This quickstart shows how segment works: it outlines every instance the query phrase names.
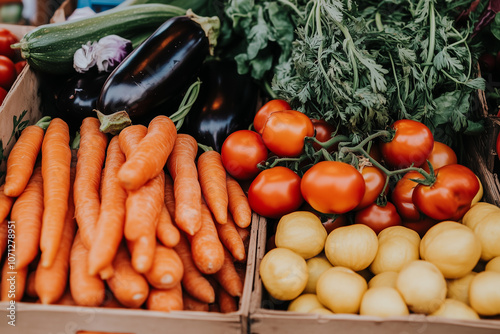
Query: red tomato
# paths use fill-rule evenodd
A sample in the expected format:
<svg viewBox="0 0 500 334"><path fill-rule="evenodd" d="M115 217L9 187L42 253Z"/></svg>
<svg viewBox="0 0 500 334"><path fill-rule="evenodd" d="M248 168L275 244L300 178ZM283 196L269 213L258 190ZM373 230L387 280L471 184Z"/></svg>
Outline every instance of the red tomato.
<svg viewBox="0 0 500 334"><path fill-rule="evenodd" d="M417 209L429 217L438 220L450 220L459 221L469 209L472 201L480 188L478 179L474 173L468 168L459 164L452 164L441 167L435 171L435 181L430 185L418 184L413 191L412 199Z"/></svg>
<svg viewBox="0 0 500 334"><path fill-rule="evenodd" d="M404 175L401 179L397 181L392 191L391 195L391 199L397 210L402 219L406 221L418 221L421 217L421 213L414 204L412 199L414 188L419 184L411 179L424 179L424 176L417 171L410 171Z"/></svg>
<svg viewBox="0 0 500 334"><path fill-rule="evenodd" d="M419 166L423 164L433 149L434 141L433 136L429 128L423 123L407 119L402 119L394 122L391 127L395 132L394 137L388 142L381 142L380 147L383 159L390 166L396 168L404 168L408 167L412 164Z"/></svg>
<svg viewBox="0 0 500 334"><path fill-rule="evenodd" d="M20 61L19 61L15 63L16 75L18 76L24 68L26 66L27 62L24 60Z"/></svg>
<svg viewBox="0 0 500 334"><path fill-rule="evenodd" d="M0 88L0 105L2 104L5 98L8 93L8 91L1 87Z"/></svg>
<svg viewBox="0 0 500 334"><path fill-rule="evenodd" d="M434 144L433 149L427 159L430 162L434 169L436 169L449 164L457 164L457 156L453 149L449 146L443 143L435 141ZM422 166L421 166L425 171L430 172L427 162L424 162Z"/></svg>
<svg viewBox="0 0 500 334"><path fill-rule="evenodd" d="M317 163L304 173L301 183L301 191L304 198L314 209L322 213L329 214L340 214L345 213L355 208L362 200L365 190L365 182L363 177L359 171L351 165L343 162L335 161L322 161Z"/></svg>
<svg viewBox="0 0 500 334"><path fill-rule="evenodd" d="M257 112L254 117L253 126L256 132L262 135L262 130L268 118L271 113L276 111L291 110L291 107L288 102L280 99L273 99L264 104Z"/></svg>
<svg viewBox="0 0 500 334"><path fill-rule="evenodd" d="M11 48L11 45L15 43L19 42L19 39L9 30L5 28L0 28L0 55L2 55L12 59L16 56L16 50Z"/></svg>
<svg viewBox="0 0 500 334"><path fill-rule="evenodd" d="M239 180L246 180L255 177L261 170L256 166L267 159L268 151L260 135L254 131L246 130L238 130L229 135L224 142L221 148L221 157L224 167L230 175Z"/></svg>
<svg viewBox="0 0 500 334"><path fill-rule="evenodd" d="M375 202L375 201L381 193L384 187L387 177L379 168L372 166L367 166L360 170L365 182L365 192L363 197L361 201L355 209L356 210L362 209Z"/></svg>
<svg viewBox="0 0 500 334"><path fill-rule="evenodd" d="M284 215L296 210L303 204L303 198L300 189L301 178L294 172L290 169L280 166L276 166L261 172L257 175L251 184L248 191L248 201L253 211L262 216L270 218L279 218Z"/></svg>
<svg viewBox="0 0 500 334"><path fill-rule="evenodd" d="M280 157L297 157L303 152L304 146L304 141L305 137L312 137L314 134L314 127L310 118L301 112L292 110L291 110L273 112L268 118L262 131L262 138L267 148Z"/></svg>
<svg viewBox="0 0 500 334"><path fill-rule="evenodd" d="M335 229L339 227L341 227L347 225L347 219L345 215L339 215L334 218L328 219L327 221L323 222L322 223L326 230L328 234Z"/></svg>
<svg viewBox="0 0 500 334"><path fill-rule="evenodd" d="M437 223L437 221L433 219L428 217L423 216L417 221L403 221L402 225L415 231L421 236L419 237L423 237L428 230Z"/></svg>
<svg viewBox="0 0 500 334"><path fill-rule="evenodd" d="M375 203L373 203L367 207L361 210L356 212L354 222L358 224L364 224L368 226L376 232L377 234L384 229L388 227L393 226L401 225L401 218L397 212L396 208L391 202L387 202L386 206L380 206Z"/></svg>
<svg viewBox="0 0 500 334"><path fill-rule="evenodd" d="M17 75L14 62L7 57L5 56L0 55L0 87L5 88L3 89L9 90L12 85L16 79Z"/></svg>
<svg viewBox="0 0 500 334"><path fill-rule="evenodd" d="M336 130L336 127L322 119L311 119L315 130L315 138L322 143L326 142L332 138ZM337 143L325 149L331 152L338 150L338 143ZM315 150L319 150L323 147L317 143L313 143L313 147Z"/></svg>

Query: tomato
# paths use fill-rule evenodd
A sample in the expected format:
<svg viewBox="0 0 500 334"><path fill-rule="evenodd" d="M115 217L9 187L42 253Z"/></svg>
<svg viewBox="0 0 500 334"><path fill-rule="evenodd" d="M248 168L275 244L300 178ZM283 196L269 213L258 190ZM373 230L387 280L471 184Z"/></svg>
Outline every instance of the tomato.
<svg viewBox="0 0 500 334"><path fill-rule="evenodd" d="M28 61L22 60L20 61L19 61L15 63L16 75L18 76L24 68L26 66L27 62Z"/></svg>
<svg viewBox="0 0 500 334"><path fill-rule="evenodd" d="M291 107L288 102L280 99L273 99L264 104L257 112L254 117L253 126L256 132L261 134L265 124L268 118L271 113L276 111L291 110Z"/></svg>
<svg viewBox="0 0 500 334"><path fill-rule="evenodd" d="M1 87L0 88L0 105L2 104L5 98L8 93L8 91Z"/></svg>
<svg viewBox="0 0 500 334"><path fill-rule="evenodd" d="M364 224L370 227L377 234L384 229L388 227L393 226L401 225L401 219L395 207L391 202L387 202L385 206L380 206L375 203L373 203L367 207L359 211L357 211L354 218L354 222L358 224Z"/></svg>
<svg viewBox="0 0 500 334"><path fill-rule="evenodd" d="M7 57L5 56L0 55L0 87L5 88L3 89L9 90L12 85L16 79L17 75L14 62Z"/></svg>
<svg viewBox="0 0 500 334"><path fill-rule="evenodd" d="M229 135L224 142L221 148L221 156L222 162L226 170L230 175L239 180L246 180L255 177L261 170L256 166L267 159L268 151L260 135L254 131L248 130L238 130Z"/></svg>
<svg viewBox="0 0 500 334"><path fill-rule="evenodd" d="M345 215L339 215L334 218L329 219L322 223L326 230L328 234L335 229L339 227L346 226L347 224L347 219Z"/></svg>
<svg viewBox="0 0 500 334"><path fill-rule="evenodd" d="M355 209L356 210L362 209L375 202L378 197L381 193L384 187L387 177L379 168L372 166L367 166L360 170L365 182L365 192L363 197L361 201Z"/></svg>
<svg viewBox="0 0 500 334"><path fill-rule="evenodd" d="M15 43L19 42L19 39L9 30L5 28L0 28L0 55L2 55L12 59L16 56L16 50L11 48L11 45Z"/></svg>
<svg viewBox="0 0 500 334"><path fill-rule="evenodd" d="M314 134L314 127L310 118L301 112L293 110L288 110L284 111L277 111L272 113L267 120L262 131L262 137L265 144L268 149L280 157L298 157L303 151L305 137L312 137Z"/></svg>
<svg viewBox="0 0 500 334"><path fill-rule="evenodd" d="M472 201L480 189L478 178L469 168L459 164L452 164L438 168L435 172L435 181L430 185L418 184L413 191L412 199L417 209L429 217L438 220L450 220L459 221L462 217L469 209Z"/></svg>
<svg viewBox="0 0 500 334"><path fill-rule="evenodd" d="M345 213L355 208L361 201L365 192L365 182L363 177L359 171L351 165L343 162L335 161L322 161L315 164L308 170L304 173L301 183L301 191L304 198L314 209L322 213L329 214L340 214Z"/></svg>
<svg viewBox="0 0 500 334"><path fill-rule="evenodd" d="M303 204L303 198L300 191L301 177L287 167L278 166L264 170L257 175L250 185L248 192L248 199L251 209L263 217L274 218L279 218L284 215L297 210Z"/></svg>
<svg viewBox="0 0 500 334"><path fill-rule="evenodd" d="M401 179L397 181L392 191L391 195L391 199L397 210L402 219L406 221L418 221L421 217L421 213L414 204L412 199L414 188L419 184L411 179L424 179L424 176L417 171L408 171Z"/></svg>
<svg viewBox="0 0 500 334"><path fill-rule="evenodd" d="M428 230L437 223L437 221L431 218L424 216L422 216L419 220L415 221L403 221L402 225L415 231L421 236L419 237L423 237Z"/></svg>
<svg viewBox="0 0 500 334"><path fill-rule="evenodd" d="M417 121L406 119L394 121L391 127L395 132L394 137L388 142L381 142L380 147L383 159L390 166L396 168L404 168L408 167L412 164L419 166L423 164L433 149L434 141L433 136L429 128L424 124Z"/></svg>
<svg viewBox="0 0 500 334"><path fill-rule="evenodd" d="M322 119L311 119L314 127L315 133L314 137L320 142L324 143L331 139L336 131L336 127ZM338 143L337 143L325 149L327 149L330 152L336 151L338 148ZM315 150L319 150L323 147L317 143L313 143L313 147Z"/></svg>
<svg viewBox="0 0 500 334"><path fill-rule="evenodd" d="M433 149L427 159L431 163L433 170L449 164L457 164L457 156L453 149L449 146L443 143L435 141L434 144ZM430 172L427 162L424 162L422 166L421 166L425 171Z"/></svg>

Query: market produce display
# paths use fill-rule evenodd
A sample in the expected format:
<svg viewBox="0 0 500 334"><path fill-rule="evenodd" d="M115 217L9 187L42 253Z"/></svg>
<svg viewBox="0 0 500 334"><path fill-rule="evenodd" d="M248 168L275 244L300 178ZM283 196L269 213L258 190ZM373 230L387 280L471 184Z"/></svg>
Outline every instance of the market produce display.
<svg viewBox="0 0 500 334"><path fill-rule="evenodd" d="M465 142L487 132L479 99L492 97L485 74L488 33L496 34L496 1L437 2L432 0L386 1L303 0L291 1L243 0L212 3L208 1L128 0L116 7L87 17L44 25L9 43L39 80L41 118L13 128L14 145L6 157L5 178L0 188L1 252L5 259L13 222L16 230L16 300L25 302L170 311L238 312L245 281L259 279L263 285L262 306L285 311L323 315L348 314L388 317L414 314L468 320L498 319L500 312L498 260L500 256L500 208L482 199L486 185L476 170L464 163ZM257 240L265 250L254 277L245 277L250 233L254 216L265 218L265 240ZM0 300L8 300L8 284L2 279ZM3 260L2 277L7 273L12 261Z"/></svg>

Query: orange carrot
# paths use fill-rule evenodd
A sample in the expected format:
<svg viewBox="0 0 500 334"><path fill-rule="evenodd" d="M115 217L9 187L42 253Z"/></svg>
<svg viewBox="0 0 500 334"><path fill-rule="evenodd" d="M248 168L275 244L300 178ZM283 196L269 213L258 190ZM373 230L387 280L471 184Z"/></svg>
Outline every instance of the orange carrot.
<svg viewBox="0 0 500 334"><path fill-rule="evenodd" d="M4 193L4 188L5 184L0 185L0 221L3 221L8 218L9 215L14 202L15 198L7 196Z"/></svg>
<svg viewBox="0 0 500 334"><path fill-rule="evenodd" d="M148 181L158 175L163 169L166 163L167 159L171 153L177 136L177 131L175 125L169 117L162 115L158 115L149 124L146 136L142 139L137 147L131 152L130 156L121 168L118 174L118 177L122 185L128 190L136 190Z"/></svg>
<svg viewBox="0 0 500 334"><path fill-rule="evenodd" d="M0 259L4 258L3 257L3 255L6 250L8 242L8 224L7 220L4 220L0 222Z"/></svg>
<svg viewBox="0 0 500 334"><path fill-rule="evenodd" d="M229 204L229 210L233 217L233 219L237 226L244 228L248 227L250 225L252 217L252 211L249 204L248 199L243 190L238 182L228 174L226 174L226 181L228 194Z"/></svg>
<svg viewBox="0 0 500 334"><path fill-rule="evenodd" d="M14 264L8 261L4 261L1 274L0 295L0 301L19 301L23 298L25 289L28 272L28 268L26 267L20 269L16 269Z"/></svg>
<svg viewBox="0 0 500 334"><path fill-rule="evenodd" d="M114 275L107 280L108 286L113 293L116 299L124 306L132 308L139 308L146 300L149 293L149 286L146 279L139 273L135 271L131 264L130 256L125 246L122 244L119 248L113 262L113 266L115 269Z"/></svg>
<svg viewBox="0 0 500 334"><path fill-rule="evenodd" d="M217 296L217 302L219 306L219 311L222 313L226 313L237 312L238 310L238 304L236 298L230 295L226 290L219 286L216 290Z"/></svg>
<svg viewBox="0 0 500 334"><path fill-rule="evenodd" d="M235 267L232 256L227 249L224 249L224 264L220 270L213 275L217 281L231 296L236 297L241 297L243 290L243 283Z"/></svg>
<svg viewBox="0 0 500 334"><path fill-rule="evenodd" d="M227 218L227 224L222 224L216 223L215 226L216 226L218 235L222 243L230 252L236 260L241 262L246 260L246 256L245 245L238 231L234 222L231 214L228 214Z"/></svg>
<svg viewBox="0 0 500 334"><path fill-rule="evenodd" d="M150 310L168 312L176 310L183 310L183 301L182 286L179 282L169 289L157 289L155 288L151 290L148 298L146 304L146 308Z"/></svg>
<svg viewBox="0 0 500 334"><path fill-rule="evenodd" d="M133 268L139 273L143 274L150 270L153 264L155 256L156 246L156 235L151 233L150 234L144 235L135 240L128 240L127 245L131 255L131 263Z"/></svg>
<svg viewBox="0 0 500 334"><path fill-rule="evenodd" d="M227 222L228 202L228 198L226 180L226 171L223 165L220 153L213 150L207 150L201 154L198 158L197 164L199 176L199 181L204 199L214 216L216 221L220 224L224 224Z"/></svg>
<svg viewBox="0 0 500 334"><path fill-rule="evenodd" d="M87 117L82 122L80 128L80 144L78 150L77 156L76 175L74 183L74 191L75 213L76 219L82 240L86 248L90 249L95 233L96 223L99 215L100 205L100 200L99 191L101 180L101 176L108 140L107 135L99 130L100 122L96 117Z"/></svg>
<svg viewBox="0 0 500 334"><path fill-rule="evenodd" d="M48 126L47 120L51 118L44 117L36 124L28 126L24 129L12 149L7 159L5 185L3 191L6 196L12 197L16 197L20 196L27 184L33 172L37 158L41 149L43 139L46 127Z"/></svg>
<svg viewBox="0 0 500 334"><path fill-rule="evenodd" d="M16 200L12 208L11 215L11 219L16 223L16 267L19 269L26 267L38 254L44 207L43 206L43 184L41 171L41 167L36 167L33 171L32 175L22 194Z"/></svg>
<svg viewBox="0 0 500 334"><path fill-rule="evenodd" d="M76 228L76 222L74 218L74 207L72 195L71 195L68 204L68 208L63 226L63 231L55 259L50 267L44 267L41 262L38 265L36 271L35 284L36 292L42 304L52 304L57 302L63 295L66 290L69 270L69 266L70 254Z"/></svg>
<svg viewBox="0 0 500 334"><path fill-rule="evenodd" d="M245 246L245 249L248 249L250 241L250 227L242 228L236 225L235 227L243 242ZM234 219L233 220L234 222Z"/></svg>
<svg viewBox="0 0 500 334"><path fill-rule="evenodd" d="M156 227L159 215L164 205L164 172L160 170L160 173L138 189L129 191L126 201L126 214L124 230L124 235L127 240L135 240L142 236L149 235L147 236L156 235Z"/></svg>
<svg viewBox="0 0 500 334"><path fill-rule="evenodd" d="M74 306L76 305L76 304L72 297L71 292L69 289L66 289L66 290L60 299L53 304L61 305Z"/></svg>
<svg viewBox="0 0 500 334"><path fill-rule="evenodd" d="M182 235L178 244L175 248L183 264L184 272L182 279L182 284L187 293L206 303L213 303L215 299L215 292L212 286L195 265L192 258L189 242L184 235Z"/></svg>
<svg viewBox="0 0 500 334"><path fill-rule="evenodd" d="M166 205L163 205L163 207L158 218L157 229L156 231L158 239L160 240L162 244L168 247L175 247L179 241L180 236L180 232L177 227L173 224L172 219L167 209Z"/></svg>
<svg viewBox="0 0 500 334"><path fill-rule="evenodd" d="M71 293L74 300L77 305L86 306L97 306L101 305L105 297L105 286L103 280L96 275L88 275L88 250L84 244L79 230L78 230L74 239L70 255L70 267L69 284Z"/></svg>
<svg viewBox="0 0 500 334"><path fill-rule="evenodd" d="M170 289L180 283L184 272L183 264L179 256L175 250L164 246L158 243L155 251L153 264L150 269L150 270L145 273L145 276L148 281L154 288L163 290L166 289Z"/></svg>
<svg viewBox="0 0 500 334"><path fill-rule="evenodd" d="M125 157L120 148L118 136L116 136L111 139L107 149L107 154L104 167L102 181L100 213L96 225L96 235L89 251L89 258L88 262L90 275L94 275L109 266L110 266L122 239L125 220L125 206L127 195L126 191L121 186L117 177L118 170L125 161ZM101 277L105 279L110 277Z"/></svg>
<svg viewBox="0 0 500 334"><path fill-rule="evenodd" d="M173 180L169 173L165 173L165 203L168 211L171 217L172 221L175 219L175 199L173 181Z"/></svg>
<svg viewBox="0 0 500 334"><path fill-rule="evenodd" d="M71 150L69 144L69 127L63 120L56 118L49 123L42 145L42 170L44 197L44 210L40 241L41 257L41 267L49 268L53 263L59 248L64 228L66 214L68 210L68 199L70 191L70 182Z"/></svg>
<svg viewBox="0 0 500 334"><path fill-rule="evenodd" d="M167 162L167 167L174 182L175 212L175 222L179 228L190 235L194 235L201 227L201 190L198 178L198 173L195 159L197 154L198 146L196 141L192 136L185 134L179 134L176 139L174 148Z"/></svg>
<svg viewBox="0 0 500 334"><path fill-rule="evenodd" d="M208 312L210 308L210 304L206 302L202 301L199 300L193 297L188 294L184 293L183 296L183 310L188 311L195 311Z"/></svg>
<svg viewBox="0 0 500 334"><path fill-rule="evenodd" d="M122 130L118 136L120 148L128 159L139 143L145 136L148 130L146 126L139 124L129 126Z"/></svg>
<svg viewBox="0 0 500 334"><path fill-rule="evenodd" d="M198 269L204 274L212 274L216 272L221 268L224 261L224 249L217 233L217 230L210 211L207 205L203 201L201 205L202 219L202 225L199 231L192 237L188 236L190 240L193 260Z"/></svg>

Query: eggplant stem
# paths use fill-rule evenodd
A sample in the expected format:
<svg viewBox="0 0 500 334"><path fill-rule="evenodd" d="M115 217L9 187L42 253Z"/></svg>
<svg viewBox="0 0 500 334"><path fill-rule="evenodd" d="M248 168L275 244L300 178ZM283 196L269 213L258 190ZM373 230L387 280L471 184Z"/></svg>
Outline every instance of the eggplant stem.
<svg viewBox="0 0 500 334"><path fill-rule="evenodd" d="M127 112L125 111L119 111L109 115L105 115L101 112L99 110L95 110L98 118L101 124L100 127L100 131L104 133L110 133L114 135L118 134L121 130L128 126L132 124L132 122Z"/></svg>

